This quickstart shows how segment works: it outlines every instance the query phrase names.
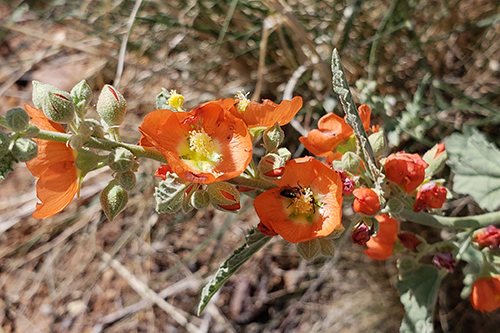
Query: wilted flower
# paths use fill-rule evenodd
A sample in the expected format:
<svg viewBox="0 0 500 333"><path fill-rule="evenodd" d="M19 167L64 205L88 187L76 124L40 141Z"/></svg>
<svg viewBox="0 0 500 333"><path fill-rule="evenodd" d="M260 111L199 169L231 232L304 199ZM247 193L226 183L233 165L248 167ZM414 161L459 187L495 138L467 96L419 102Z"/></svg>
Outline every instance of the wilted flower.
<svg viewBox="0 0 500 333"><path fill-rule="evenodd" d="M441 268L443 268L450 272L453 272L455 268L456 260L453 256L451 252L438 252L433 258L433 263L436 267Z"/></svg>
<svg viewBox="0 0 500 333"><path fill-rule="evenodd" d="M380 209L380 202L378 194L370 188L358 188L353 191L353 194L355 197L353 204L353 211L361 213L368 215L373 215L377 213Z"/></svg>
<svg viewBox="0 0 500 333"><path fill-rule="evenodd" d="M500 229L499 229L492 225L491 225L486 228L476 233L474 238L474 242L477 243L480 248L488 247L493 250L498 250L500 246Z"/></svg>
<svg viewBox="0 0 500 333"><path fill-rule="evenodd" d="M389 155L385 161L385 169L387 178L391 181L403 186L408 194L412 193L423 181L425 177L425 170L428 165L418 154L397 153Z"/></svg>
<svg viewBox="0 0 500 333"><path fill-rule="evenodd" d="M421 186L417 193L416 201L412 209L416 212L430 208L441 208L446 200L447 191L445 187L436 185L438 184L431 182L425 184Z"/></svg>

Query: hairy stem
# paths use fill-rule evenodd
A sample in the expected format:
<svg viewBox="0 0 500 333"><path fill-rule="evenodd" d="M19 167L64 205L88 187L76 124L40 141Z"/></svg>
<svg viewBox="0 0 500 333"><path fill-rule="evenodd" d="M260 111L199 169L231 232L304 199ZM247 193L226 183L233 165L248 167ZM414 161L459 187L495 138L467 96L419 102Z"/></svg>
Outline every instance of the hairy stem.
<svg viewBox="0 0 500 333"><path fill-rule="evenodd" d="M500 223L500 212L493 212L479 215L460 217L448 217L428 214L420 212L416 213L409 209L405 209L400 214L400 216L409 221L424 225L438 228L459 229L466 229L471 228L475 229L489 226L490 225Z"/></svg>

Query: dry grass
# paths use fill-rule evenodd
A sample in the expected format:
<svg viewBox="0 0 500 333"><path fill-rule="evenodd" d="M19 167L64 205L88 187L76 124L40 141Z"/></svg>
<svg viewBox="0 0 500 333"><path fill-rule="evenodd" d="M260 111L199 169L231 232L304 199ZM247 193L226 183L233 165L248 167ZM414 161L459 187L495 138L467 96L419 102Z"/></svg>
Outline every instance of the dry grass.
<svg viewBox="0 0 500 333"><path fill-rule="evenodd" d="M389 110L374 106L375 119L391 131L391 119L402 113L427 72L437 81L424 90L421 123L433 123L425 128L425 141L415 139L412 127L404 133L397 149L416 151L471 122L483 123L482 129L497 136L500 110L500 27L498 6L494 0L434 1L352 1L348 7L341 1L158 1L143 1L135 18L126 53L119 51L135 1L19 1L0 2L0 113L31 101L31 80L39 80L67 90L84 77L97 92L106 83L116 83L117 68L123 58L123 71L117 87L127 99L129 111L122 132L125 141L136 142L139 137L137 126L146 113L154 110L155 97L162 87L179 90L185 97L187 109L210 99L233 96L241 88L254 93L253 97L280 100L290 77L300 72L291 86L306 102L298 118L299 124L308 130L334 101L328 62L333 46L339 49L351 83L363 77L378 82L374 95L394 95L396 102ZM348 244L339 250L335 262L319 259L309 264L300 259L293 246L277 239L252 258L224 287L199 319L195 314L201 288L220 263L241 243L246 229L258 222L252 208L233 216L210 210L175 216L154 213L153 197L155 163L143 161L128 207L111 223L101 213L97 194L112 177L108 171L91 173L85 180L80 198L57 216L41 222L30 217L36 202L33 178L22 164L0 186L0 332L392 332L397 331L403 314L394 285L397 274L395 259L377 263L366 258L356 246ZM498 315L482 315L472 310L467 300L459 300L461 274L455 272L443 282L435 324L437 331L492 331L500 322ZM286 145L295 152L297 132L288 125Z"/></svg>

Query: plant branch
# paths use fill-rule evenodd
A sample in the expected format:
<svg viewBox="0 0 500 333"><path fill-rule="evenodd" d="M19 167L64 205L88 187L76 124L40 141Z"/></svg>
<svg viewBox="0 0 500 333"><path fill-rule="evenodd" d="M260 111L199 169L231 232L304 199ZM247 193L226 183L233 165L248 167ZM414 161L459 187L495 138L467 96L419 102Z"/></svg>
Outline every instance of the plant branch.
<svg viewBox="0 0 500 333"><path fill-rule="evenodd" d="M459 229L467 229L471 228L475 229L485 227L494 224L500 224L500 212L493 212L479 215L460 217L450 217L433 215L421 212L417 213L405 208L400 214L400 216L409 221L424 225L438 228Z"/></svg>

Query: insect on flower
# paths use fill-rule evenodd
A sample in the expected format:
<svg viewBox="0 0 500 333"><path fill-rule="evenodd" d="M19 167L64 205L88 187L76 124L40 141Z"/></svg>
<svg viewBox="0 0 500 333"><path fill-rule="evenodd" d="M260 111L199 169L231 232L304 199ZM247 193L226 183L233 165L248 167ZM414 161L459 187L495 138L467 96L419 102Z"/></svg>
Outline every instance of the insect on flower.
<svg viewBox="0 0 500 333"><path fill-rule="evenodd" d="M298 201L304 202L312 206L314 215L316 212L316 206L321 207L316 201L314 197L310 188L306 188L302 187L298 182L297 184L298 186L293 187L289 186L285 186L280 188L280 196L288 198L293 199L287 207L288 208L293 204L297 204Z"/></svg>

